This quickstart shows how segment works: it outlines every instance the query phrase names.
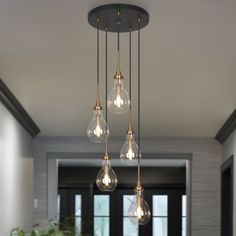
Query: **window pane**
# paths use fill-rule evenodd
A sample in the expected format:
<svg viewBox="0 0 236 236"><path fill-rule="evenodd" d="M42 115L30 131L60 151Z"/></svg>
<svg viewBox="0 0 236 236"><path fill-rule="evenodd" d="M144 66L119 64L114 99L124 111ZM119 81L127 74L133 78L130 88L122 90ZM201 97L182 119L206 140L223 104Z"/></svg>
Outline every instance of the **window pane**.
<svg viewBox="0 0 236 236"><path fill-rule="evenodd" d="M109 201L110 203L109 195L95 195L94 198L94 216L109 216Z"/></svg>
<svg viewBox="0 0 236 236"><path fill-rule="evenodd" d="M153 216L167 216L168 214L168 196L164 195L154 195L153 198Z"/></svg>
<svg viewBox="0 0 236 236"><path fill-rule="evenodd" d="M57 200L57 220L59 223L60 217L60 195L58 195Z"/></svg>
<svg viewBox="0 0 236 236"><path fill-rule="evenodd" d="M135 224L131 223L130 219L128 217L124 217L123 220L123 236L138 236L138 225L133 225Z"/></svg>
<svg viewBox="0 0 236 236"><path fill-rule="evenodd" d="M81 231L81 217L76 217L75 220L75 227L76 235L80 235Z"/></svg>
<svg viewBox="0 0 236 236"><path fill-rule="evenodd" d="M94 217L94 235L97 236L109 236L109 217Z"/></svg>
<svg viewBox="0 0 236 236"><path fill-rule="evenodd" d="M187 202L187 198L186 195L183 195L182 198L182 216L186 216L187 211L186 206Z"/></svg>
<svg viewBox="0 0 236 236"><path fill-rule="evenodd" d="M75 198L75 216L81 216L81 195L76 195Z"/></svg>
<svg viewBox="0 0 236 236"><path fill-rule="evenodd" d="M153 236L167 236L167 218L165 217L160 218L156 217L154 217L153 220Z"/></svg>
<svg viewBox="0 0 236 236"><path fill-rule="evenodd" d="M182 236L186 236L186 217L182 217Z"/></svg>
<svg viewBox="0 0 236 236"><path fill-rule="evenodd" d="M134 199L135 196L133 195L124 195L123 198L123 216L129 216L128 213L129 208L132 203L133 203Z"/></svg>

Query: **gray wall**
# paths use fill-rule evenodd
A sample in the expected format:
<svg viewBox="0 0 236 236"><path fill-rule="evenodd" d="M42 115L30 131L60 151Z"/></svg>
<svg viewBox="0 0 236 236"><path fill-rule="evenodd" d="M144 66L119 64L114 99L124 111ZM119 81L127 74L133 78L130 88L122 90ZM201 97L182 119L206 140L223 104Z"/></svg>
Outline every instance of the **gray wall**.
<svg viewBox="0 0 236 236"><path fill-rule="evenodd" d="M32 139L4 106L0 102L0 160L1 158L0 167L0 236L8 236L12 228L18 226L27 230L31 228L32 224L33 208L33 168Z"/></svg>
<svg viewBox="0 0 236 236"><path fill-rule="evenodd" d="M236 154L236 130L235 130L228 139L227 139L223 145L223 162L227 160L231 155L234 155L234 180L236 179L236 164L235 160ZM234 201L233 212L234 216L233 217L233 235L236 236L236 201L236 181L234 181L234 194L233 192L234 197Z"/></svg>
<svg viewBox="0 0 236 236"><path fill-rule="evenodd" d="M207 236L211 235L218 236L220 235L220 168L222 161L222 150L221 145L211 138L155 138L151 139L144 139L142 142L142 153L192 153L193 160L192 165L192 228L191 230L192 236ZM101 159L104 149L103 145L90 144L86 138L73 138L63 137L59 138L51 137L41 137L34 140L35 172L35 187L34 197L40 201L38 207L34 212L34 219L36 223L43 219L47 218L48 211L47 206L48 193L47 184L47 159L50 154L55 152L58 153L84 153L88 152L93 153L102 153L97 157ZM118 152L123 143L120 139L113 138L110 142L110 146L109 147L111 152Z"/></svg>

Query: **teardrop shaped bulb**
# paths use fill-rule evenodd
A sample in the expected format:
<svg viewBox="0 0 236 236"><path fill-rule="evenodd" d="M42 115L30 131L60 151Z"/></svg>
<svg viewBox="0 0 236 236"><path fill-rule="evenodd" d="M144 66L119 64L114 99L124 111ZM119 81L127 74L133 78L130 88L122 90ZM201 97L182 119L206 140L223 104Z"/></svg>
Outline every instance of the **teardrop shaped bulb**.
<svg viewBox="0 0 236 236"><path fill-rule="evenodd" d="M128 112L130 107L130 104L129 95L126 90L123 83L123 79L115 79L113 88L112 89L109 94L107 103L109 111L113 114L124 114Z"/></svg>
<svg viewBox="0 0 236 236"><path fill-rule="evenodd" d="M99 172L96 179L96 184L99 189L100 190L106 192L110 192L114 190L115 190L116 187L118 182L117 179L117 177L114 171L111 167L110 162L109 160L103 160L103 164L102 167Z"/></svg>
<svg viewBox="0 0 236 236"><path fill-rule="evenodd" d="M110 132L105 120L103 117L102 110L100 109L94 109L94 113L92 118L87 129L87 135L92 143L100 143L105 142L107 136L109 137Z"/></svg>
<svg viewBox="0 0 236 236"><path fill-rule="evenodd" d="M143 188L142 190L136 191L136 193L135 198L133 202L130 206L128 212L130 221L135 225L139 224L140 225L146 225L149 221L151 217L151 212L149 207L147 203L144 198L143 193Z"/></svg>
<svg viewBox="0 0 236 236"><path fill-rule="evenodd" d="M120 152L120 158L123 165L132 166L136 166L138 161L138 155L139 153L138 146L135 141L134 133L127 133L126 138L126 140Z"/></svg>

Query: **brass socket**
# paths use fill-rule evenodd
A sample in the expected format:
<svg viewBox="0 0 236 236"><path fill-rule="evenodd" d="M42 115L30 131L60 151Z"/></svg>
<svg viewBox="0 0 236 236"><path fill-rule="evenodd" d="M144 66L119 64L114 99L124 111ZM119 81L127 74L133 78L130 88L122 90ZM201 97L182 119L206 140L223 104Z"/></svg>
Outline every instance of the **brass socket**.
<svg viewBox="0 0 236 236"><path fill-rule="evenodd" d="M144 190L142 186L141 185L137 185L134 190L136 192L143 192Z"/></svg>
<svg viewBox="0 0 236 236"><path fill-rule="evenodd" d="M116 71L115 76L114 74L114 79L117 80L119 80L124 79L124 78L120 71Z"/></svg>
<svg viewBox="0 0 236 236"><path fill-rule="evenodd" d="M108 154L109 153L105 153L103 157L103 160L107 160L106 161L110 160L110 158Z"/></svg>
<svg viewBox="0 0 236 236"><path fill-rule="evenodd" d="M100 102L101 101L97 101L94 107L95 108L93 109L98 111L99 110L103 110L103 108Z"/></svg>
<svg viewBox="0 0 236 236"><path fill-rule="evenodd" d="M134 133L133 129L132 128L128 128L127 133L129 135L133 135Z"/></svg>

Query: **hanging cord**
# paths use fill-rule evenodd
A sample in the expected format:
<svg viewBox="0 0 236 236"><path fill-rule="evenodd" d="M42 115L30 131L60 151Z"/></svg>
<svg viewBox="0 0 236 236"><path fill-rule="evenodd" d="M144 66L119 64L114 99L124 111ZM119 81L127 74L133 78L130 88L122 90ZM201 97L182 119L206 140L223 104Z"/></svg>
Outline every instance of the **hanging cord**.
<svg viewBox="0 0 236 236"><path fill-rule="evenodd" d="M106 134L105 149L105 153L108 154L108 109L107 105L108 95L108 65L107 67L108 61L108 48L107 35L108 37L107 32L107 28L106 26L105 37L105 103L106 109L105 113L106 127Z"/></svg>
<svg viewBox="0 0 236 236"><path fill-rule="evenodd" d="M139 187L141 184L141 180L140 182L141 176L141 172L140 168L141 162L141 143L140 138L141 134L140 121L141 111L140 113L141 107L140 109L141 104L140 99L141 94L140 91L140 18L138 18L138 183Z"/></svg>
<svg viewBox="0 0 236 236"><path fill-rule="evenodd" d="M101 105L99 104L100 102L100 96L99 92L100 94L99 87L99 21L100 21L99 17L96 18L97 22L97 105Z"/></svg>
<svg viewBox="0 0 236 236"><path fill-rule="evenodd" d="M132 71L132 67L131 63L132 59L131 50L132 52L131 48L131 44L132 40L131 35L132 28L130 26L129 31L129 96L130 102L129 117L129 124L128 129L131 130L132 130L132 116L131 101L131 95L132 89L131 85L132 87L131 81Z"/></svg>
<svg viewBox="0 0 236 236"><path fill-rule="evenodd" d="M118 10L117 14L118 16L116 24L117 22L117 72L120 73L120 13Z"/></svg>
<svg viewBox="0 0 236 236"><path fill-rule="evenodd" d="M120 29L119 25L120 23L118 19L117 26L118 29L117 34L117 51L120 51L120 32L119 27Z"/></svg>

